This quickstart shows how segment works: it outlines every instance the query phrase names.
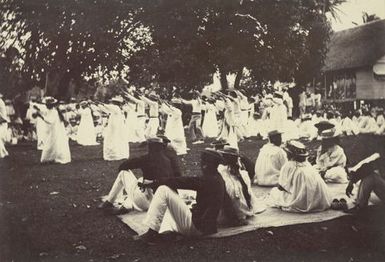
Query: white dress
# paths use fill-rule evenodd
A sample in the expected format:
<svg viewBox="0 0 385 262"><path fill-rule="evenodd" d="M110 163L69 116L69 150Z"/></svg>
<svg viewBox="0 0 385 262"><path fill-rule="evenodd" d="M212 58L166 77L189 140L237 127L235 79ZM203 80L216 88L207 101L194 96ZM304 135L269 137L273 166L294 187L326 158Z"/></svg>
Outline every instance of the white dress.
<svg viewBox="0 0 385 262"><path fill-rule="evenodd" d="M137 115L135 110L136 106L137 105L130 103L128 103L124 105L123 109L126 114L125 119L125 130L127 138L127 142L137 142L136 134L137 120Z"/></svg>
<svg viewBox="0 0 385 262"><path fill-rule="evenodd" d="M183 125L182 116L182 112L178 108L170 106L170 107L166 106L162 106L164 112L168 115L167 120L165 127L165 135L171 142L170 141L171 146L176 150L177 155L182 155L187 154L187 147L185 135Z"/></svg>
<svg viewBox="0 0 385 262"><path fill-rule="evenodd" d="M87 107L88 108L81 108L78 110L81 118L80 119L80 123L77 132L77 143L81 145L87 146L92 145L97 145L96 138L96 132L92 116L91 109Z"/></svg>
<svg viewBox="0 0 385 262"><path fill-rule="evenodd" d="M0 158L4 158L4 157L8 156L8 152L5 147L5 144L7 132L7 124L5 123L1 123L0 126Z"/></svg>
<svg viewBox="0 0 385 262"><path fill-rule="evenodd" d="M63 164L71 162L71 157L68 139L65 128L64 123L60 120L58 110L55 108L52 109L48 109L44 117L47 124L47 131L43 147L41 158L41 162L48 162L52 161L54 162Z"/></svg>
<svg viewBox="0 0 385 262"><path fill-rule="evenodd" d="M288 161L281 170L279 181L279 185L285 189L285 191L280 190L276 187L272 189L268 198L268 204L274 207L280 208L285 211L290 212L316 212L323 211L329 208L331 199L326 184L318 173L317 170L306 161L301 163L294 161Z"/></svg>
<svg viewBox="0 0 385 262"><path fill-rule="evenodd" d="M206 110L204 119L202 127L203 133L205 137L213 138L217 137L219 132L218 123L216 115L216 106L212 104L208 103L207 103L205 107Z"/></svg>
<svg viewBox="0 0 385 262"><path fill-rule="evenodd" d="M125 131L124 133L125 127L124 122L125 118L123 113L119 106L111 104L105 104L104 109L110 114L109 117L107 126L104 130L103 155L104 160L109 160L107 161L126 159L129 157L129 145L127 141Z"/></svg>
<svg viewBox="0 0 385 262"><path fill-rule="evenodd" d="M255 166L255 175L254 182L259 185L264 186L277 186L278 182L280 171L283 165L287 162L287 158L286 154L283 149L271 143L266 143L261 149L257 158Z"/></svg>

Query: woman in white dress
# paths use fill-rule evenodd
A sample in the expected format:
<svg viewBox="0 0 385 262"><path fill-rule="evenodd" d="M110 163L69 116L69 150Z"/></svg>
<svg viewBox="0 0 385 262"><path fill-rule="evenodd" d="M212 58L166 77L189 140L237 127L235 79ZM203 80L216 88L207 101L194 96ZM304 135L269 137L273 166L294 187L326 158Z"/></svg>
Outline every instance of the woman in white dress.
<svg viewBox="0 0 385 262"><path fill-rule="evenodd" d="M165 135L170 141L171 146L175 149L177 155L182 155L187 154L187 148L186 139L184 131L182 118L182 114L181 110L170 104L164 101L161 108L163 112L167 114L167 119L165 129Z"/></svg>
<svg viewBox="0 0 385 262"><path fill-rule="evenodd" d="M80 122L77 133L77 143L84 146L95 145L97 145L96 138L96 132L94 124L91 110L86 101L82 101L80 104L80 107L78 111L80 115Z"/></svg>
<svg viewBox="0 0 385 262"><path fill-rule="evenodd" d="M128 102L124 104L123 109L125 116L125 133L126 131L127 142L137 142L136 133L137 119L136 108L136 104L135 104Z"/></svg>
<svg viewBox="0 0 385 262"><path fill-rule="evenodd" d="M123 102L123 98L119 96L114 97L110 100L111 104L99 104L99 106L104 112L109 114L108 123L104 130L103 155L104 160L108 160L109 161L127 159L129 156L129 144L128 144L125 132L125 127L124 123L125 119L123 112L120 107Z"/></svg>
<svg viewBox="0 0 385 262"><path fill-rule="evenodd" d="M301 212L303 213L324 211L330 207L330 197L327 186L326 184L317 171L307 160L308 153L305 147L302 143L295 141L291 141L287 143L286 150L288 154L288 160L281 170L279 180L279 186L272 189L268 198L268 202L271 206L276 207L288 212Z"/></svg>
<svg viewBox="0 0 385 262"><path fill-rule="evenodd" d="M209 138L213 138L217 137L219 132L218 125L216 106L214 105L215 101L216 100L210 99L209 98L207 102L205 105L205 115L202 127L203 132L204 136Z"/></svg>
<svg viewBox="0 0 385 262"><path fill-rule="evenodd" d="M65 128L64 123L64 118L55 106L57 102L56 98L49 97L44 100L47 110L44 116L38 112L37 116L44 120L47 125L46 134L43 147L41 158L41 163L52 162L63 164L71 162L71 157L68 138Z"/></svg>

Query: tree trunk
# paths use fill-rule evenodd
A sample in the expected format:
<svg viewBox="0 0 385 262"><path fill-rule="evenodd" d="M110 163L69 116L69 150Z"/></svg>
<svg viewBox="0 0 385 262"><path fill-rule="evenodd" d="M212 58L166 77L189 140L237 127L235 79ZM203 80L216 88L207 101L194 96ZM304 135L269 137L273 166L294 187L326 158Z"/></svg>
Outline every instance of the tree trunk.
<svg viewBox="0 0 385 262"><path fill-rule="evenodd" d="M221 84L222 90L224 90L228 89L227 72L226 71L225 73L223 69L219 69L220 78L220 82Z"/></svg>
<svg viewBox="0 0 385 262"><path fill-rule="evenodd" d="M234 89L239 89L240 82L242 78L243 74L243 67L241 67L238 71L236 75L236 77L234 83Z"/></svg>

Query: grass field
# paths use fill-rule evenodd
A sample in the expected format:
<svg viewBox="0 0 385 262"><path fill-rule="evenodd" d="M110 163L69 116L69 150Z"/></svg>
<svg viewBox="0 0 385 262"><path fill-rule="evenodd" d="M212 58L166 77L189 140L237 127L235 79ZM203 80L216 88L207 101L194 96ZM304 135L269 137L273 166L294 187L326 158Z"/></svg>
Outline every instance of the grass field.
<svg viewBox="0 0 385 262"><path fill-rule="evenodd" d="M383 206L373 207L366 213L356 217L344 217L328 222L274 228L260 229L256 231L222 239L194 241L188 240L151 247L135 242L131 239L135 233L113 216L108 216L96 209L100 197L108 192L115 178L120 161L109 162L102 160L102 146L83 147L71 144L72 162L66 165L41 165L39 161L40 153L36 151L34 143L9 147L10 158L0 160L0 261L230 261L385 261L385 210ZM385 154L385 137L360 136L342 139L342 143L348 156L350 163L354 163L376 151ZM183 160L186 175L199 175L199 151L206 145L190 145L191 151ZM241 152L255 159L264 141L248 141L240 144ZM130 146L131 156L139 155L145 153L145 147ZM318 145L313 142L308 146L313 149Z"/></svg>

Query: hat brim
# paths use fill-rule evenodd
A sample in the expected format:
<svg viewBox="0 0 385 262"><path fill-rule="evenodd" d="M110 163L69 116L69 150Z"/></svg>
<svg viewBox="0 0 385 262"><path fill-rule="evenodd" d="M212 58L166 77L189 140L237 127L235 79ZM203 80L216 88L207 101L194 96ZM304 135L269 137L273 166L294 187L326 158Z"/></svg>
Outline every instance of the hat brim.
<svg viewBox="0 0 385 262"><path fill-rule="evenodd" d="M307 157L309 156L309 152L306 151L306 153L300 154L292 152L291 150L286 147L283 147L283 150L288 153L292 154L296 156L303 157Z"/></svg>

